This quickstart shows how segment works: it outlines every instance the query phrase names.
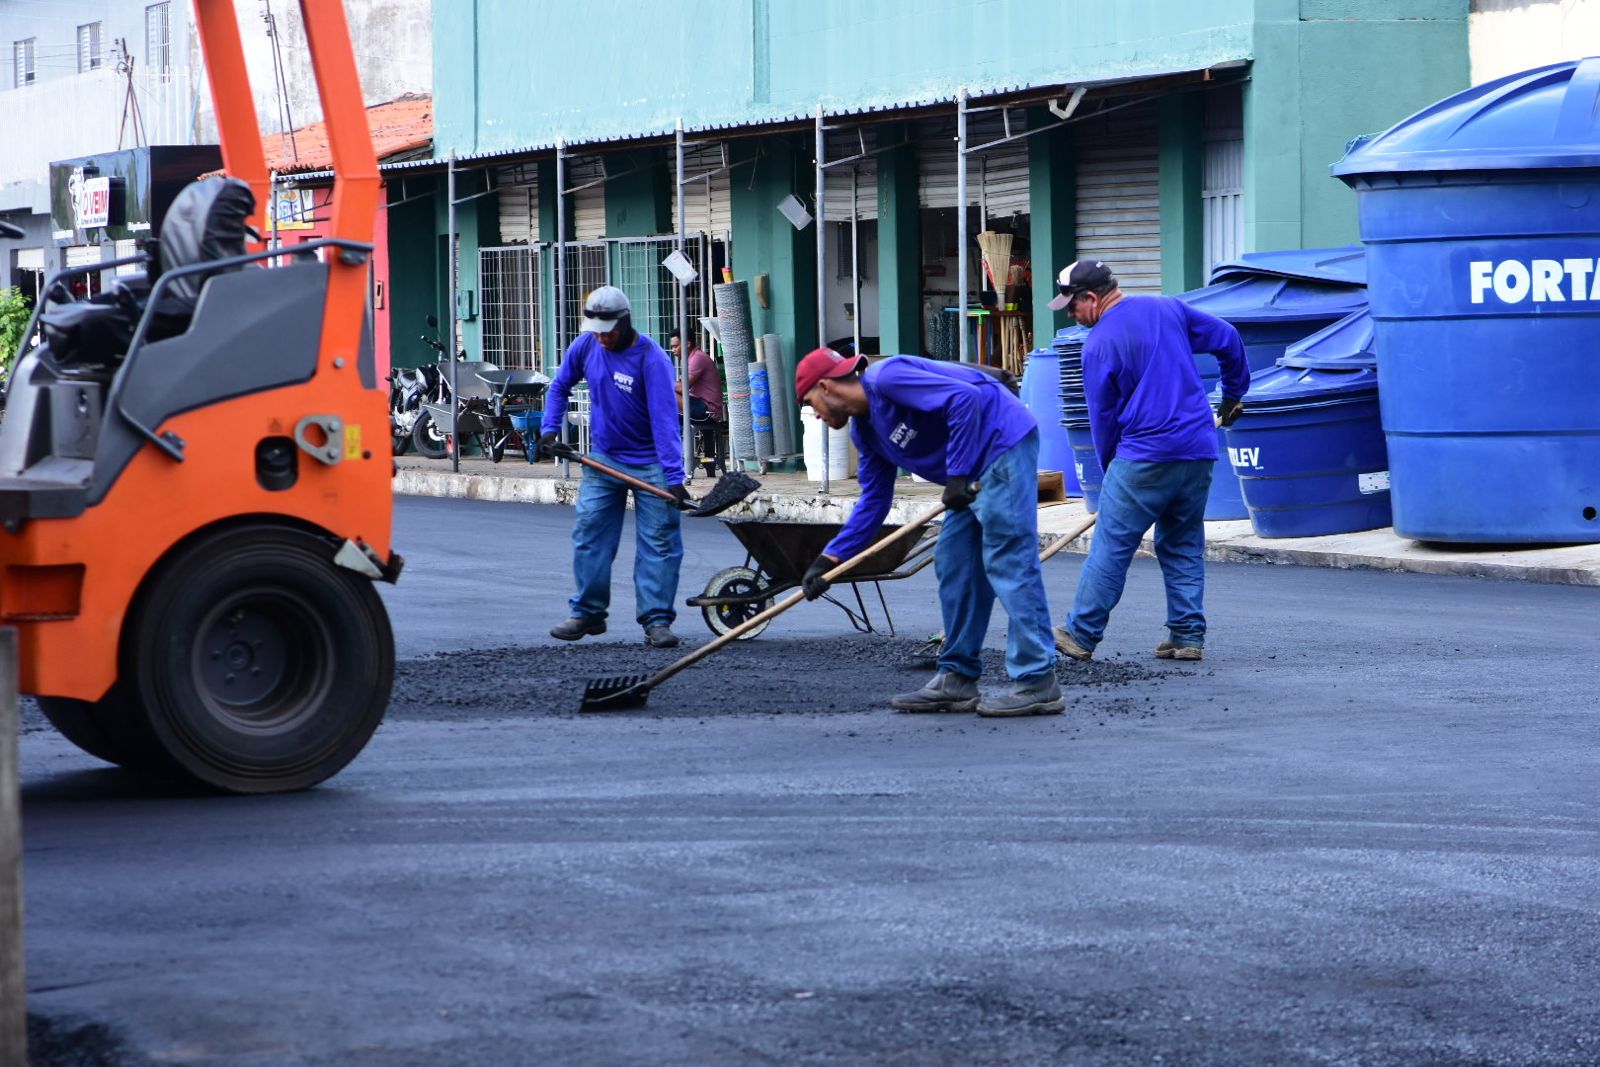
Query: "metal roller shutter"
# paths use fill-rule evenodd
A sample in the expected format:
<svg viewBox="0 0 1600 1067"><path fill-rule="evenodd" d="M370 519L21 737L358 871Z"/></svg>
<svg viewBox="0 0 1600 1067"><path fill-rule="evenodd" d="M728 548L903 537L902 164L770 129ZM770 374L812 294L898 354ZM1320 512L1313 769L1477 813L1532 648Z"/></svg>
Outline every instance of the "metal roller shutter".
<svg viewBox="0 0 1600 1067"><path fill-rule="evenodd" d="M43 247L20 249L17 253L17 269L39 272L45 271Z"/></svg>
<svg viewBox="0 0 1600 1067"><path fill-rule="evenodd" d="M967 161L968 204L982 208L987 218L1005 217L1030 211L1027 141L1020 139L996 145L981 153L969 154ZM954 117L945 121L922 123L916 134L919 171L919 202L923 208L951 208L957 206L956 190L958 181ZM1004 120L999 112L987 112L968 117L968 146L994 143L1005 136ZM1021 112L1013 111L1012 133L1024 130Z"/></svg>
<svg viewBox="0 0 1600 1067"><path fill-rule="evenodd" d="M690 182L684 186L686 233L709 233L714 239L725 240L731 233L731 174L723 166L722 148L718 145L701 145L685 148L685 177L713 172L709 178ZM672 218L673 232L677 232L677 203L675 195L672 202Z"/></svg>
<svg viewBox="0 0 1600 1067"><path fill-rule="evenodd" d="M1242 94L1237 85L1209 92L1206 103L1202 201L1203 205L1203 245L1205 266L1208 272L1216 263L1235 259L1244 249L1243 174L1244 155Z"/></svg>
<svg viewBox="0 0 1600 1067"><path fill-rule="evenodd" d="M526 180L521 168L502 170L499 175L498 211L501 245L536 244L539 240L539 190L537 181Z"/></svg>
<svg viewBox="0 0 1600 1067"><path fill-rule="evenodd" d="M1159 161L1154 109L1149 104L1124 109L1081 126L1077 134L1078 152L1076 218L1076 248L1079 259L1101 259L1113 269L1125 292L1156 293L1161 291Z"/></svg>
<svg viewBox="0 0 1600 1067"><path fill-rule="evenodd" d="M825 195L826 218L830 221L848 221L851 213L851 173L853 167L856 177L856 217L861 220L876 219L878 215L877 156L869 154L852 164L833 167L826 172ZM854 129L830 130L826 135L827 159L832 162L862 153L862 139ZM871 154L876 144L875 130L867 129L864 133L866 152Z"/></svg>
<svg viewBox="0 0 1600 1067"><path fill-rule="evenodd" d="M603 160L599 157L569 159L566 166L567 188L589 186L571 194L574 204L574 232L568 236L568 240L588 240L604 237L606 225L605 186L602 180L605 175Z"/></svg>

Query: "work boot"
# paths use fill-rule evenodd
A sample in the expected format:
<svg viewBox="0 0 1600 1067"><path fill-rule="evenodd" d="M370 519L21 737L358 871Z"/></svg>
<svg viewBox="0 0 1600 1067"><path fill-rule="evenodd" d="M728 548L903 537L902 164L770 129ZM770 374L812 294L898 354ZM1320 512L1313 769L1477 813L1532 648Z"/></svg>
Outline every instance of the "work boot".
<svg viewBox="0 0 1600 1067"><path fill-rule="evenodd" d="M1190 661L1199 661L1203 659L1203 647L1194 645L1180 645L1175 643L1169 638L1158 644L1154 651L1157 658Z"/></svg>
<svg viewBox="0 0 1600 1067"><path fill-rule="evenodd" d="M644 643L657 648L671 648L679 645L680 640L667 623L658 623L646 627L644 635Z"/></svg>
<svg viewBox="0 0 1600 1067"><path fill-rule="evenodd" d="M567 641L576 641L585 636L602 634L606 632L606 623L603 617L572 616L550 630L550 636Z"/></svg>
<svg viewBox="0 0 1600 1067"><path fill-rule="evenodd" d="M952 672L938 671L928 684L917 691L894 696L890 701L891 707L904 712L918 713L939 712L969 712L978 706L979 694L975 680Z"/></svg>
<svg viewBox="0 0 1600 1067"><path fill-rule="evenodd" d="M1027 683L1018 682L1007 694L993 697L986 697L978 704L977 714L984 717L1010 717L1058 714L1064 711L1065 702L1059 682L1053 673Z"/></svg>
<svg viewBox="0 0 1600 1067"><path fill-rule="evenodd" d="M1075 660L1087 662L1092 659L1093 650L1086 648L1079 644L1070 631L1062 627L1054 627L1053 632L1054 643L1058 652Z"/></svg>

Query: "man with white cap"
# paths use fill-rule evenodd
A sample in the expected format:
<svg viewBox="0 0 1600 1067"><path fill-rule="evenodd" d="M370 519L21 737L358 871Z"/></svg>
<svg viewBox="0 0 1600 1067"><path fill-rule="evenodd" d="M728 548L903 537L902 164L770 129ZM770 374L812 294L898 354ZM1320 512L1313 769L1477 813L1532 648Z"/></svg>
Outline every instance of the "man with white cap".
<svg viewBox="0 0 1600 1067"><path fill-rule="evenodd" d="M538 454L548 456L557 439L572 388L582 379L589 383L591 456L608 466L669 490L679 500L687 499L672 362L655 341L633 329L629 298L615 286L595 289L585 302L583 323L548 390ZM634 570L637 620L644 629L646 644L670 648L680 642L671 629L683 550L679 509L659 497L632 489L612 476L585 468L573 529L575 593L570 599L570 617L549 631L557 639L572 640L605 632L610 596L611 569L620 541L628 493L633 491L637 537Z"/></svg>
<svg viewBox="0 0 1600 1067"><path fill-rule="evenodd" d="M1234 325L1172 297L1124 295L1110 269L1100 260L1079 260L1062 269L1058 278L1059 295L1048 304L1053 310L1069 309L1079 325L1092 328L1083 350L1084 388L1095 449L1104 471L1095 531L1069 618L1054 633L1056 649L1073 659L1089 660L1123 591L1129 564L1146 531L1154 527L1154 552L1165 578L1168 636L1154 648L1157 658L1201 660L1206 631L1204 611L1204 513L1217 453L1217 427L1237 419L1251 378L1241 337ZM1220 363L1223 401L1214 417L1193 357L1214 354Z"/></svg>
<svg viewBox="0 0 1600 1067"><path fill-rule="evenodd" d="M844 358L824 347L808 354L796 368L796 396L835 430L849 424L861 458L858 477L862 494L840 532L805 573L802 588L814 600L828 589L825 573L868 545L881 526L892 500L897 467L944 486L942 500L948 508L934 553L945 636L934 677L922 689L892 697L891 706L904 712L976 712L992 717L1056 714L1064 710L1037 545L1037 460L1040 436L1034 417L1001 380L979 368L909 356L892 356L869 365L865 357ZM1006 668L1014 683L1009 692L980 697L981 651L996 598L1008 614Z"/></svg>

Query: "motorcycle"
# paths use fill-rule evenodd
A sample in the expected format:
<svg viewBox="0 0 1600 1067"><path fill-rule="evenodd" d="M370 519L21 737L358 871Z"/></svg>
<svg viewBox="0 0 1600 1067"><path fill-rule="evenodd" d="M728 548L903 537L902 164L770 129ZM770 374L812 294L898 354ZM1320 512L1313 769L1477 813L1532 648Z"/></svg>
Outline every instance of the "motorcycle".
<svg viewBox="0 0 1600 1067"><path fill-rule="evenodd" d="M425 365L415 368L395 368L388 378L390 385L390 414L393 451L394 455L402 455L415 444L421 454L427 455L431 447L441 447L443 442L436 446L430 428L423 427L420 444L415 439L418 435L418 424L425 415L423 405L437 395L440 374L436 365Z"/></svg>

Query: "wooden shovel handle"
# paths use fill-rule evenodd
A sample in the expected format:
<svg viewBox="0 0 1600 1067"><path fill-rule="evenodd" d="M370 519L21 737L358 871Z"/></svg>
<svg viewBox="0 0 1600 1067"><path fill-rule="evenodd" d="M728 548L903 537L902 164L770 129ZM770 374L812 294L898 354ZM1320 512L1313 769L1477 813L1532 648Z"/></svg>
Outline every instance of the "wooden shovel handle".
<svg viewBox="0 0 1600 1067"><path fill-rule="evenodd" d="M653 676L643 686L653 688L679 672L739 638L744 634L788 610L806 598L803 590L797 590L777 603L678 660ZM894 544L919 530L944 512L946 507L941 503L917 516L907 523L827 572L825 578L831 582L844 575L879 550Z"/></svg>
<svg viewBox="0 0 1600 1067"><path fill-rule="evenodd" d="M638 490L650 493L671 503L682 510L692 510L694 504L687 501L681 501L670 492L664 489L602 463L574 450L564 449L556 452L557 455L577 462L581 465L608 475Z"/></svg>

